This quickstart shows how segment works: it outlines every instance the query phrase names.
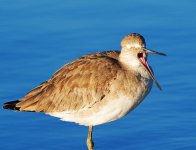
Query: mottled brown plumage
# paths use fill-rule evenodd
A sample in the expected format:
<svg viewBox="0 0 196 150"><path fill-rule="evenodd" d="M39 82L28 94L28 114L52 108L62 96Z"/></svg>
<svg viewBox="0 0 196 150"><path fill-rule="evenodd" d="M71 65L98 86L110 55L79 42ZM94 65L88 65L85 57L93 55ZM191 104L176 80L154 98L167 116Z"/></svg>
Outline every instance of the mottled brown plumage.
<svg viewBox="0 0 196 150"><path fill-rule="evenodd" d="M119 55L119 51L112 51L108 52L105 52L88 55L80 58L75 61L64 66L58 71L53 75L51 79L43 83L38 87L29 92L25 97L20 100L21 102L15 106L20 107L20 111L53 112L59 112L67 110L68 111L76 111L85 107L92 107L92 105L101 100L109 93L109 87L112 81L115 80L117 73L122 67L117 63Z"/></svg>
<svg viewBox="0 0 196 150"><path fill-rule="evenodd" d="M4 108L22 111L27 111L44 112L47 114L60 118L61 120L75 122L84 125L89 126L89 131L87 143L89 150L93 149L92 134L92 127L101 124L115 120L124 116L137 106L151 90L153 81L154 81L158 88L161 89L153 74L153 73L147 61L147 54L149 53L161 55L165 55L165 54L146 49L144 38L138 34L134 33L126 36L121 42L121 52L117 51L111 51L103 52L87 55L65 65L53 75L51 79L50 79L31 91L18 101L9 102L4 104Z"/></svg>

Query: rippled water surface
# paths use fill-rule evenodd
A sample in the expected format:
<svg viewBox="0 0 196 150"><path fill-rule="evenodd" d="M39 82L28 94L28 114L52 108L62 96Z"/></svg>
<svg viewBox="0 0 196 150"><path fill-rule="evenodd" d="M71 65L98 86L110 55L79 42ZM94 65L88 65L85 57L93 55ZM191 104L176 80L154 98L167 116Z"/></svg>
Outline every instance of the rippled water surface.
<svg viewBox="0 0 196 150"><path fill-rule="evenodd" d="M172 0L159 1L153 0L118 0L114 1L94 0L83 0L79 1L63 0L34 0L30 1L22 0L1 0L0 9L0 103L0 150L7 150L25 149L32 150L57 150L86 149L86 144L87 128L73 123L63 122L55 118L39 113L18 113L2 109L2 104L7 101L21 98L26 93L31 89L50 77L58 69L64 64L69 62L85 54L114 49L120 49L120 41L127 33L137 32L141 34L145 37L148 48L167 53L168 57L162 57L150 56L149 60L154 70L156 76L161 85L164 91L160 91L154 86L150 94L140 106L127 116L117 121L95 127L94 134L95 149L120 150L118 149L127 150L192 150L196 150L196 110L195 87L196 69L196 50L195 46L196 38L196 30L195 26L196 22L195 12L196 1L190 0L182 1Z"/></svg>

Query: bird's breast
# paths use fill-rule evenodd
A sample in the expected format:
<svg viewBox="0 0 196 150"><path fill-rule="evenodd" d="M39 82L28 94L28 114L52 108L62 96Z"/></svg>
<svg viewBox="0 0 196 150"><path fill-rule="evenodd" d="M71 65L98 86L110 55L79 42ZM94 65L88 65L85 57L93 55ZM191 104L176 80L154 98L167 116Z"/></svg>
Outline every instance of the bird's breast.
<svg viewBox="0 0 196 150"><path fill-rule="evenodd" d="M109 122L120 118L126 115L127 114L139 104L140 104L143 99L147 96L150 91L152 87L152 80L148 78L141 77L139 78L136 76L129 76L127 73L126 75L122 75L112 84L110 90L112 92L105 97L105 101L103 105L101 103L103 102L100 102L101 109L94 114L96 119L94 123L95 124L101 124L105 122ZM125 78L122 81L121 78Z"/></svg>

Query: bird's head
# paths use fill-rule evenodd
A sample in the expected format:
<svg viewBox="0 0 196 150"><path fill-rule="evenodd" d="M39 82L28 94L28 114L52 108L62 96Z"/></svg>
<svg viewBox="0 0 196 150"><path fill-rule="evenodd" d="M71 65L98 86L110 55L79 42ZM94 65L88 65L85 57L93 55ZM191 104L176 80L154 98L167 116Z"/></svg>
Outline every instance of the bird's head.
<svg viewBox="0 0 196 150"><path fill-rule="evenodd" d="M140 66L142 66L148 73L154 82L161 91L161 87L155 78L151 69L149 65L148 64L147 60L148 54L155 54L163 56L166 56L166 54L154 51L146 48L146 46L145 39L141 35L136 33L132 33L124 37L124 38L121 43L122 48L121 52L121 56L124 60L128 62L127 64L131 65L131 67L135 67L136 68Z"/></svg>

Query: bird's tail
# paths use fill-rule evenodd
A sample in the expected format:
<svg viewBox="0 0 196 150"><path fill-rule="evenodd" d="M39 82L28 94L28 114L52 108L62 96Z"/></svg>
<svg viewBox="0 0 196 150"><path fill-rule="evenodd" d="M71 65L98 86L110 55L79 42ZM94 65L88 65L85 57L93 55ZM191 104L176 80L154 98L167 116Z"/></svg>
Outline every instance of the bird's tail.
<svg viewBox="0 0 196 150"><path fill-rule="evenodd" d="M21 101L17 100L14 100L16 101L12 101L4 103L3 107L4 109L15 110L19 111L20 108L15 106L17 105L16 104Z"/></svg>

